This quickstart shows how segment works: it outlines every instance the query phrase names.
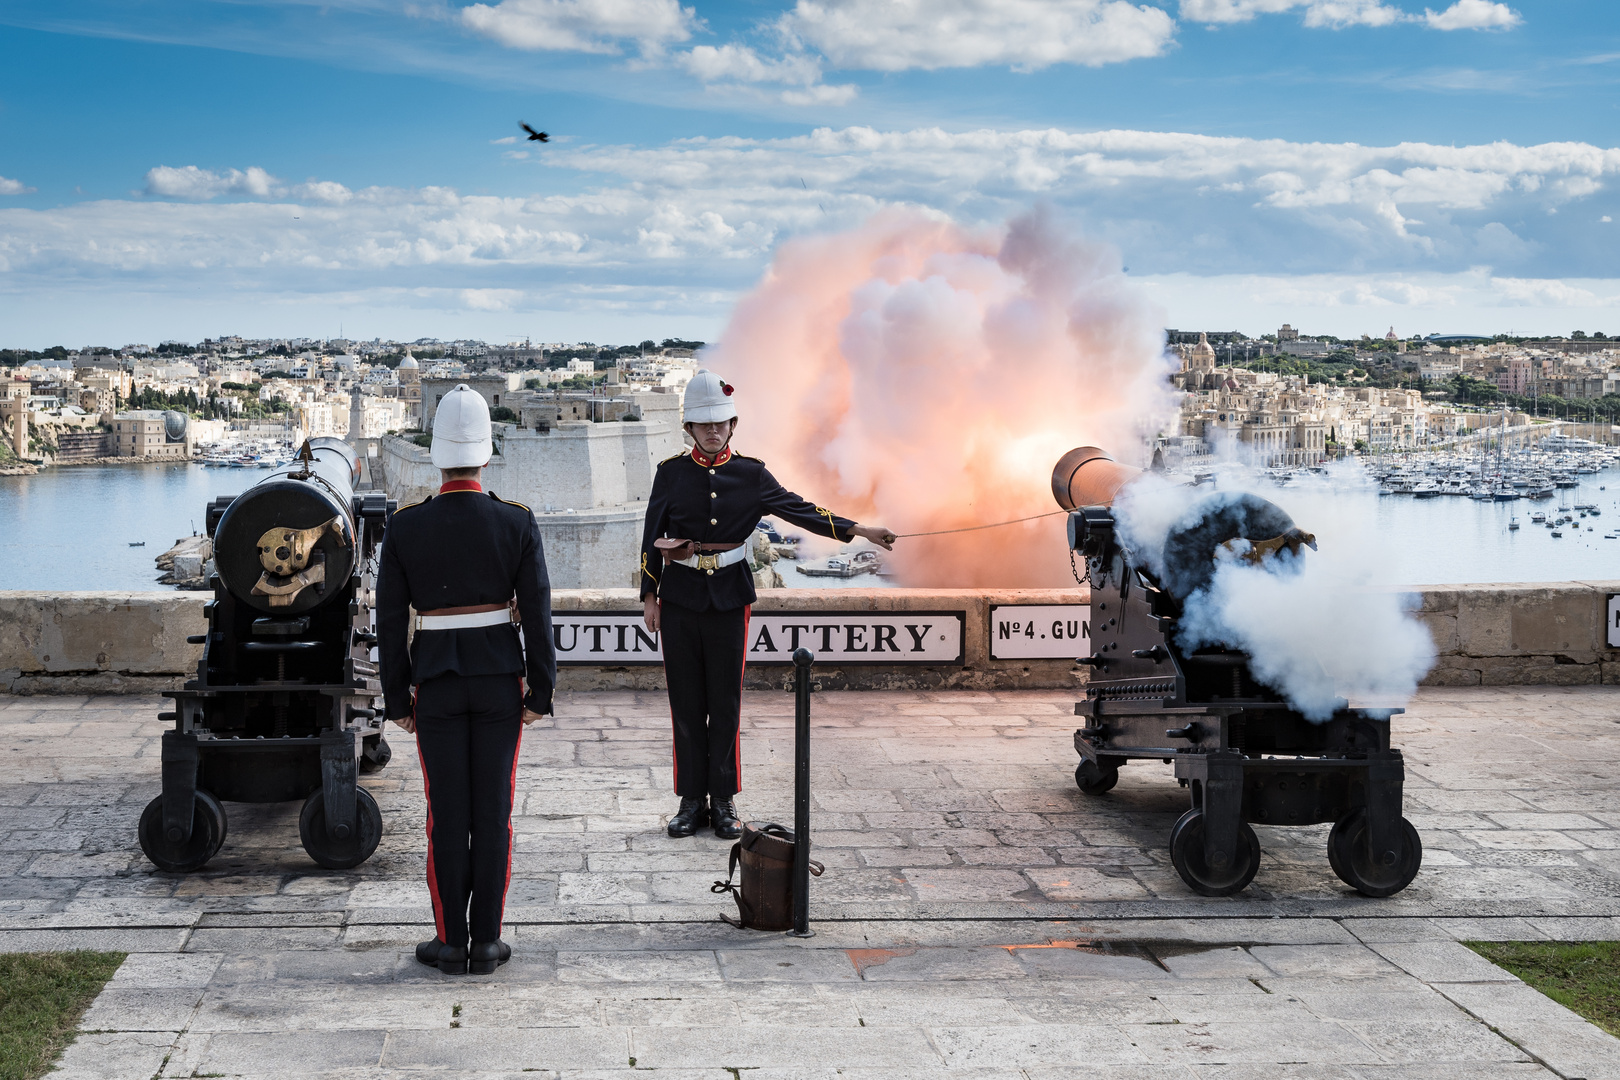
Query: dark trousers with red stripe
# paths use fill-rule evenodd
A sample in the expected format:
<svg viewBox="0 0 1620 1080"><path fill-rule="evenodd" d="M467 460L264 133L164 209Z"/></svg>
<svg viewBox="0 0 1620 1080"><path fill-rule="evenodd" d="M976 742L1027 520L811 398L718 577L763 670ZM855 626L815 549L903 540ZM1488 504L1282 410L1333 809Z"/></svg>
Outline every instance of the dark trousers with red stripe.
<svg viewBox="0 0 1620 1080"><path fill-rule="evenodd" d="M428 806L427 877L439 940L453 946L499 940L510 871L516 763L521 734L521 683L518 675L464 676L446 673L417 686L415 705L416 734Z"/></svg>
<svg viewBox="0 0 1620 1080"><path fill-rule="evenodd" d="M750 608L700 612L666 601L661 604L661 638L672 717L676 794L682 797L730 798L740 790L740 755L739 732L741 696Z"/></svg>

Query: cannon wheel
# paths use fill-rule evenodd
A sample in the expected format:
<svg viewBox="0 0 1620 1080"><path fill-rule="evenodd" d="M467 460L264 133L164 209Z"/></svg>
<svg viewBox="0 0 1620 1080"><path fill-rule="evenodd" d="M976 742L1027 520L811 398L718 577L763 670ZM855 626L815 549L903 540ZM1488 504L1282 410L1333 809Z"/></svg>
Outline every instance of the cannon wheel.
<svg viewBox="0 0 1620 1080"><path fill-rule="evenodd" d="M163 871L173 873L189 872L201 868L217 853L224 843L227 829L227 818L221 803L209 792L199 789L195 792L193 825L190 837L186 841L172 842L164 834L162 823L162 796L153 799L143 811L138 824L138 837L141 848L151 862Z"/></svg>
<svg viewBox="0 0 1620 1080"><path fill-rule="evenodd" d="M1389 865L1374 863L1366 847L1366 808L1357 808L1334 824L1327 842L1329 860L1333 870L1342 880L1364 895L1377 898L1390 896L1404 889L1415 877L1421 864L1422 850L1421 840L1414 826L1402 816L1401 821L1404 837L1404 845L1399 857Z"/></svg>
<svg viewBox="0 0 1620 1080"><path fill-rule="evenodd" d="M1079 789L1087 795L1098 796L1108 792L1117 784L1119 777L1119 765L1103 766L1089 759L1082 759L1075 771L1075 781Z"/></svg>
<svg viewBox="0 0 1620 1080"><path fill-rule="evenodd" d="M1170 851L1173 865L1186 884L1197 893L1207 896L1227 896L1241 891L1253 880L1258 868L1261 850L1257 837L1247 822L1239 822L1238 848L1231 866L1219 869L1211 868L1206 864L1204 850L1204 812L1202 808L1193 808L1186 812L1174 826L1170 839Z"/></svg>
<svg viewBox="0 0 1620 1080"><path fill-rule="evenodd" d="M374 798L364 788L356 788L357 808L357 828L355 836L346 840L330 838L326 829L323 791L318 788L306 800L300 814L299 829L302 846L314 861L323 868L337 870L352 868L366 861L376 850L382 834L382 823L380 810Z"/></svg>
<svg viewBox="0 0 1620 1080"><path fill-rule="evenodd" d="M362 754L358 763L361 774L370 774L380 771L390 762L392 754L390 745L382 735L374 735L362 739Z"/></svg>

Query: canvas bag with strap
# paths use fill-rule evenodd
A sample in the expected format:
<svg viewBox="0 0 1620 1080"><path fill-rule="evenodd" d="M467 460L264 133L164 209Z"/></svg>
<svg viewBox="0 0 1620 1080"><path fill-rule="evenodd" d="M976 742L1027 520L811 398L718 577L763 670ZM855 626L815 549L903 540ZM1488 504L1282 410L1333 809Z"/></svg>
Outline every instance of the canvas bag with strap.
<svg viewBox="0 0 1620 1080"><path fill-rule="evenodd" d="M714 883L710 892L732 892L739 908L738 919L722 913L720 918L734 926L762 930L787 930L793 926L793 869L796 846L794 831L770 821L744 823L742 837L731 849L727 881ZM824 866L816 860L809 860L810 873L818 877L824 872ZM739 884L732 884L740 863L742 870Z"/></svg>

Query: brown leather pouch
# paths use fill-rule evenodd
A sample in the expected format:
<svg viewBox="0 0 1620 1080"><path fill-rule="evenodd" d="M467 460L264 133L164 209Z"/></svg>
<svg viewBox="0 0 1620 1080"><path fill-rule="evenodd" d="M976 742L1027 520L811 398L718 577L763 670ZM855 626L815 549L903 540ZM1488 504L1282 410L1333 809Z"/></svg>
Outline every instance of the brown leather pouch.
<svg viewBox="0 0 1620 1080"><path fill-rule="evenodd" d="M695 553L697 544L693 541L670 538L659 538L654 540L654 547L662 553L665 563L691 558Z"/></svg>

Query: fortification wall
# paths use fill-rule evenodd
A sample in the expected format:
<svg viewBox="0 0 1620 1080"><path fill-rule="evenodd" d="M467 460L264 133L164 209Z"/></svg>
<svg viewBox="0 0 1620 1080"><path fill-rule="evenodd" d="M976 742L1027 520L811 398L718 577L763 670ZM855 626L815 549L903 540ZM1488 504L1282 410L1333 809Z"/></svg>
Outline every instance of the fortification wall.
<svg viewBox="0 0 1620 1080"><path fill-rule="evenodd" d="M202 648L185 640L204 631L202 608L207 594L168 592L52 592L0 591L0 692L58 694L151 692L178 687L195 673ZM1620 593L1620 580L1526 585L1498 584L1429 587L1418 591L1418 613L1435 639L1440 658L1426 684L1445 686L1537 684L1580 685L1620 683L1620 650L1607 646L1609 597ZM762 593L754 611L757 629L770 614L803 617L805 643L818 650L820 640L869 644L878 636L865 622L945 626L961 615L960 662L816 664L816 684L829 689L977 689L1070 688L1082 685L1086 672L1067 659L999 660L991 658L992 609L1000 605L1078 604L1087 600L1080 590L773 590ZM632 664L608 660L563 666L559 684L566 689L662 688L662 668L656 663ZM639 607L633 590L557 590L553 603L559 625L582 621L578 613L635 612ZM785 687L790 669L782 663L755 663L748 668L747 684L754 688ZM780 632L776 656L785 658L789 643ZM584 646L575 655L591 660Z"/></svg>

